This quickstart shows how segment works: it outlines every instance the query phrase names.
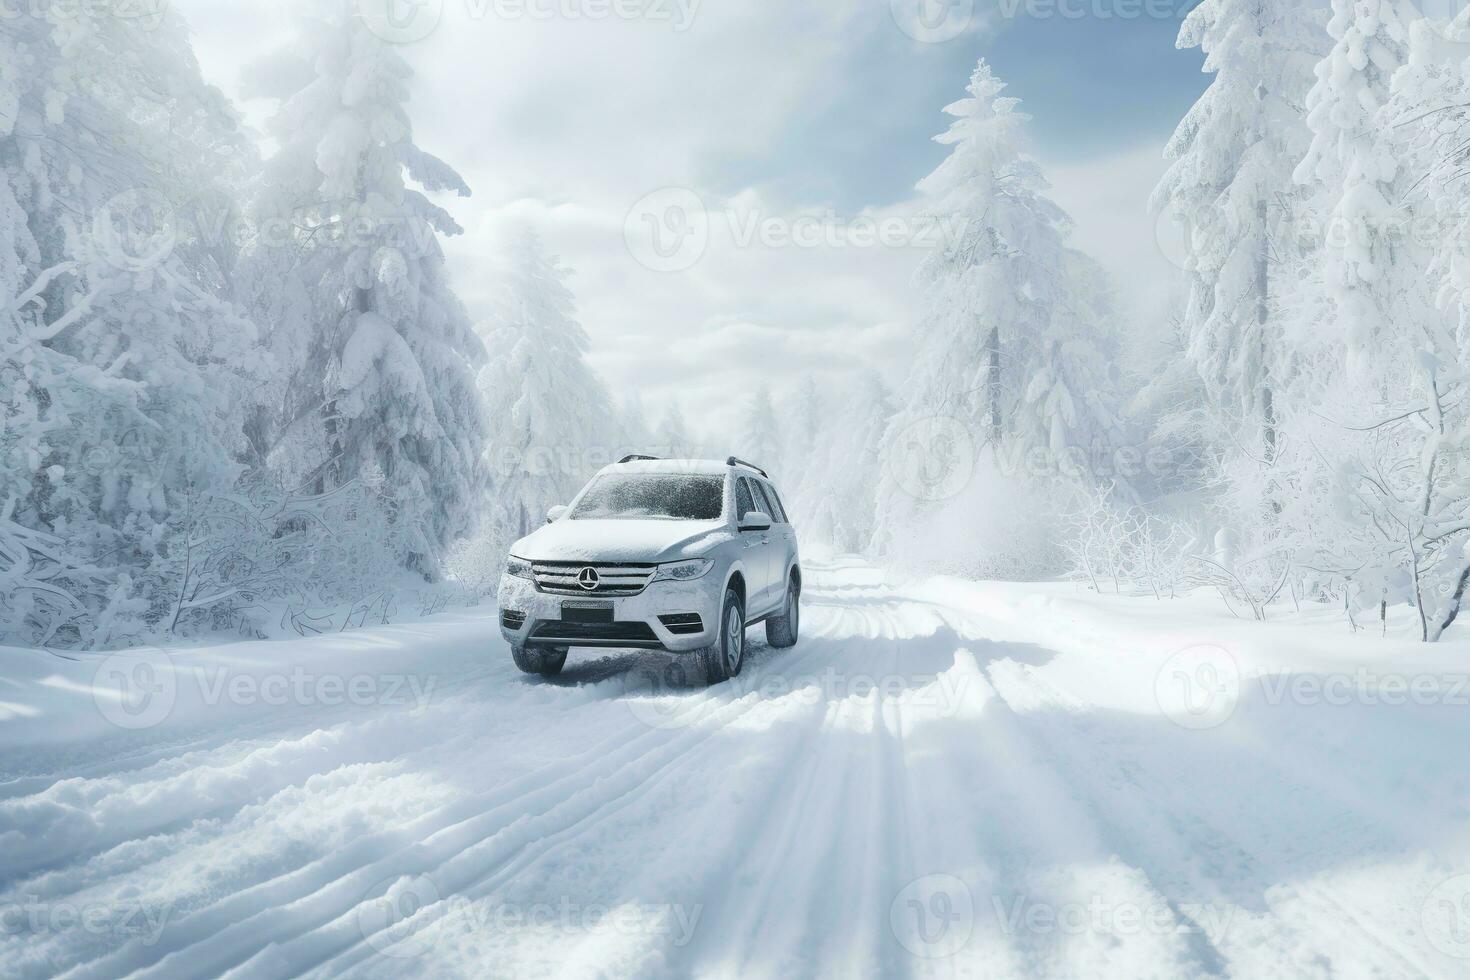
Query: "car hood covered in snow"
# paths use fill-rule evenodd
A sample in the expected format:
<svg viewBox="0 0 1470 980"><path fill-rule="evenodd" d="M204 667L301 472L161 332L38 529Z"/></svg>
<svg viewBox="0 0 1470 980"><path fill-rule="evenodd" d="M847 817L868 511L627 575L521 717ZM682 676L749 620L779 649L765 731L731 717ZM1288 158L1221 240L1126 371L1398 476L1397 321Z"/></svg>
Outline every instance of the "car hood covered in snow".
<svg viewBox="0 0 1470 980"><path fill-rule="evenodd" d="M531 561L549 561L662 562L702 556L707 550L729 537L732 531L722 522L696 522L677 520L574 520L564 519L543 527L519 541L511 550L515 556Z"/></svg>

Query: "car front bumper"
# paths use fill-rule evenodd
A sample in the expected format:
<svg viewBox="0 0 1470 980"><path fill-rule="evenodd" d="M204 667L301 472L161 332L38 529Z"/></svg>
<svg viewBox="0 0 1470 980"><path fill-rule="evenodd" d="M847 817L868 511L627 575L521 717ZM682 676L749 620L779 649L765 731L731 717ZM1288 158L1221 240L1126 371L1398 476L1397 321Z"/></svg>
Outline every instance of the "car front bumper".
<svg viewBox="0 0 1470 980"><path fill-rule="evenodd" d="M711 584L713 573L692 582L655 582L638 595L613 597L560 595L539 591L532 581L507 575L502 577L498 600L502 633L509 643L520 646L564 646L659 649L677 653L695 651L715 644L720 622L720 603ZM563 622L563 603L581 603L604 602L612 604L614 629L584 628ZM699 615L699 632L673 632L660 617Z"/></svg>

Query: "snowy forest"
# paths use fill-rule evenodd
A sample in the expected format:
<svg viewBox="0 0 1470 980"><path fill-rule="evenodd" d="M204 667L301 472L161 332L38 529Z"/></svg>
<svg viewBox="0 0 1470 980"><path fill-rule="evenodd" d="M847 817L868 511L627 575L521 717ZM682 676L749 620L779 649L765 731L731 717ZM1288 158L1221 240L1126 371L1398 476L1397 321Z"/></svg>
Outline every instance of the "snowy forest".
<svg viewBox="0 0 1470 980"><path fill-rule="evenodd" d="M925 215L963 231L922 258L907 380L893 385L877 370L841 386L813 377L789 390L741 390L739 431L708 431L695 404L646 409L640 391L612 391L586 359L592 334L554 241L527 230L492 308L470 310L457 294L443 252L466 181L413 135L410 55L369 31L348 1L303 2L295 41L251 71L253 93L276 106L267 133L253 133L223 93L204 82L182 16L165 9L158 24L72 11L0 21L0 507L0 643L100 650L218 634L267 638L339 630L492 594L509 546L622 452L755 459L783 486L808 552L867 554L893 566L1004 580L1072 579L1087 590L1167 597L1208 589L1242 617L1265 619L1277 603L1330 603L1349 629L1380 629L1402 612L1419 638L1436 641L1456 624L1470 579L1470 20L1446 21L1406 0L1334 0L1328 5L1204 0L1184 20L1177 44L1203 52L1212 85L1178 126L1151 208L1184 230L1187 258L1170 318L1141 324L1121 312L1104 268L1071 244L1071 226L1030 149L1023 104L982 60L937 138L949 155L916 188Z"/></svg>

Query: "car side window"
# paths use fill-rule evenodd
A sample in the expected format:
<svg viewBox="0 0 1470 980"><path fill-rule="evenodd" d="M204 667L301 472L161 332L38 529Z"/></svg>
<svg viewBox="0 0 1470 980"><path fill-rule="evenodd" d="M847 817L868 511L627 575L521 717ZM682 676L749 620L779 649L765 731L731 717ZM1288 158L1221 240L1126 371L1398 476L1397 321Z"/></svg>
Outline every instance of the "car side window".
<svg viewBox="0 0 1470 980"><path fill-rule="evenodd" d="M785 523L784 515L776 501L774 492L770 486L758 481L754 481L755 486L766 504L765 511L772 519L774 523Z"/></svg>
<svg viewBox="0 0 1470 980"><path fill-rule="evenodd" d="M736 493L736 520L741 522L746 514L757 510L751 491L748 479L742 478L737 482Z"/></svg>
<svg viewBox="0 0 1470 980"><path fill-rule="evenodd" d="M771 512L777 523L784 524L789 524L790 522L783 505L774 486L770 484L763 484L762 486L772 507Z"/></svg>
<svg viewBox="0 0 1470 980"><path fill-rule="evenodd" d="M772 518L774 524L774 517L767 499L761 488L760 482L750 478L744 478L744 482L748 484L753 503L753 510Z"/></svg>

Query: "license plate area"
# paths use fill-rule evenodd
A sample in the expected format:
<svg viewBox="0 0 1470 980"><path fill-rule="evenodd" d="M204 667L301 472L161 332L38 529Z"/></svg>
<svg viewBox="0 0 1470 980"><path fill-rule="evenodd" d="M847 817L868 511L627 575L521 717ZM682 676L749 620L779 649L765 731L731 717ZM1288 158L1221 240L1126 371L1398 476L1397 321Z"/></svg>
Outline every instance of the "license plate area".
<svg viewBox="0 0 1470 980"><path fill-rule="evenodd" d="M597 625L611 625L614 621L614 604L610 602L562 602L562 621L570 623Z"/></svg>

